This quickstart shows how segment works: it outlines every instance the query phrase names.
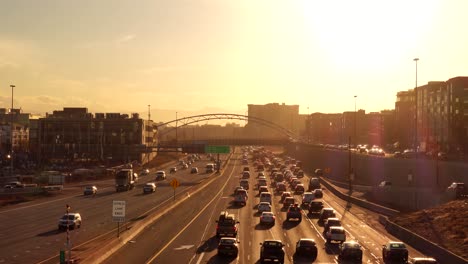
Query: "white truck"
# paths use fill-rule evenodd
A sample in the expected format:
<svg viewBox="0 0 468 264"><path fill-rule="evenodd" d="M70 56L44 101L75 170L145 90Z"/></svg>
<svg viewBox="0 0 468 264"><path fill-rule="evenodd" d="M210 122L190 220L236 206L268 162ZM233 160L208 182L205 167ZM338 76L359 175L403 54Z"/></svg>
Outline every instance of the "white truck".
<svg viewBox="0 0 468 264"><path fill-rule="evenodd" d="M138 175L132 171L134 170L132 169L120 169L115 175L116 192L123 191L127 191L132 189L136 186L138 179Z"/></svg>

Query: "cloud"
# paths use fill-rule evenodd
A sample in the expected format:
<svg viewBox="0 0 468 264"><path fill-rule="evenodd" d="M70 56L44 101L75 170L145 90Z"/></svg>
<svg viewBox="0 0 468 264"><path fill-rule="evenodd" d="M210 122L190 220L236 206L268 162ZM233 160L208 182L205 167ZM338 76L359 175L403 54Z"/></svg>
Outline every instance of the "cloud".
<svg viewBox="0 0 468 264"><path fill-rule="evenodd" d="M132 34L127 34L129 35L125 35L117 39L116 42L117 43L119 44L131 41L136 38L136 35Z"/></svg>

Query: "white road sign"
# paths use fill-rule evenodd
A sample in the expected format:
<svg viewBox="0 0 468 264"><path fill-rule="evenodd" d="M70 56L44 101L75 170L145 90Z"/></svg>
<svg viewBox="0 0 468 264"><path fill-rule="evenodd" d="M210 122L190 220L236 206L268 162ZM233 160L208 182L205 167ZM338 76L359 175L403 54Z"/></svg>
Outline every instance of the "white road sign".
<svg viewBox="0 0 468 264"><path fill-rule="evenodd" d="M114 199L113 203L113 207L112 216L115 218L123 218L125 217L126 201L115 201Z"/></svg>

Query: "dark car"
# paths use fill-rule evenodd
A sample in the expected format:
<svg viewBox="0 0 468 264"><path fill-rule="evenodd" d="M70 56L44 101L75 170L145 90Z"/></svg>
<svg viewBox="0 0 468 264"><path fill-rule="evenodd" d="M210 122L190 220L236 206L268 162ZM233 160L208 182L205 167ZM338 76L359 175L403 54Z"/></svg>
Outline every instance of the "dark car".
<svg viewBox="0 0 468 264"><path fill-rule="evenodd" d="M193 174L197 174L198 172L198 168L196 167L192 167L190 173Z"/></svg>
<svg viewBox="0 0 468 264"><path fill-rule="evenodd" d="M326 233L329 229L330 227L335 226L341 226L341 221L337 218L333 217L329 217L324 223L324 229L323 233Z"/></svg>
<svg viewBox="0 0 468 264"><path fill-rule="evenodd" d="M323 223L326 220L331 217L336 217L336 214L333 208L323 208L320 213L318 221Z"/></svg>
<svg viewBox="0 0 468 264"><path fill-rule="evenodd" d="M305 190L305 189L303 184L298 184L296 185L294 191L295 189L295 194L303 194Z"/></svg>
<svg viewBox="0 0 468 264"><path fill-rule="evenodd" d="M268 192L268 190L267 186L261 186L258 188L259 194L259 195L263 192Z"/></svg>
<svg viewBox="0 0 468 264"><path fill-rule="evenodd" d="M283 249L284 245L281 240L266 240L262 243L260 243L261 247L260 252L260 263L264 263L268 261L272 262L276 261L280 263L284 263L284 257L285 253Z"/></svg>
<svg viewBox="0 0 468 264"><path fill-rule="evenodd" d="M319 214L323 208L324 206L323 202L319 200L320 201L315 200L313 201L311 201L308 208L309 214Z"/></svg>
<svg viewBox="0 0 468 264"><path fill-rule="evenodd" d="M218 251L218 255L223 256L233 256L237 257L239 249L238 243L239 243L236 238L224 237L222 237L219 242L217 249Z"/></svg>
<svg viewBox="0 0 468 264"><path fill-rule="evenodd" d="M314 240L310 238L301 238L296 244L296 249L295 253L297 256L301 256L305 257L310 258L314 261L317 257L318 250L316 244Z"/></svg>
<svg viewBox="0 0 468 264"><path fill-rule="evenodd" d="M285 208L289 208L290 206L295 204L295 200L294 197L288 196L289 197L285 197L283 201L283 207Z"/></svg>
<svg viewBox="0 0 468 264"><path fill-rule="evenodd" d="M280 182L276 184L276 192L279 194L281 194L287 190L286 187L286 185L282 182Z"/></svg>
<svg viewBox="0 0 468 264"><path fill-rule="evenodd" d="M315 198L323 198L323 193L322 189L317 189L313 190L313 191Z"/></svg>
<svg viewBox="0 0 468 264"><path fill-rule="evenodd" d="M97 187L93 185L94 186L86 186L83 191L83 194L86 195L93 195L97 194Z"/></svg>
<svg viewBox="0 0 468 264"><path fill-rule="evenodd" d="M362 257L363 253L360 244L354 241L349 241L342 243L339 248L341 248L340 249L338 257L338 261L341 263L361 263L362 261Z"/></svg>
<svg viewBox="0 0 468 264"><path fill-rule="evenodd" d="M392 241L382 246L382 257L384 261L384 262L393 261L400 261L406 263L408 259L408 251L404 243Z"/></svg>
<svg viewBox="0 0 468 264"><path fill-rule="evenodd" d="M287 212L286 221L290 221L291 219L295 219L299 221L300 223L302 220L302 214L301 209L298 204L292 204L294 205L290 205L288 210Z"/></svg>

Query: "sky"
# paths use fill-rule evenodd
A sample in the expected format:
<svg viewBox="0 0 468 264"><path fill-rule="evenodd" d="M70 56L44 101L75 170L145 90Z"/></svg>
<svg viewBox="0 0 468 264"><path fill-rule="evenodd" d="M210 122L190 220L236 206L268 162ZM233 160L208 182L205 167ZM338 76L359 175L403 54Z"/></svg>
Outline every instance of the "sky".
<svg viewBox="0 0 468 264"><path fill-rule="evenodd" d="M0 0L0 107L9 108L11 103L11 84L14 84L14 108L21 107L24 112L44 114L67 107L87 107L90 112L103 112L140 113L145 116L151 104L152 120L165 121L175 118L175 111L181 116L219 112L245 114L248 104L282 103L300 106L300 113L338 113L354 110L356 94L357 108L372 112L394 108L397 92L414 88L416 80L416 65L413 59L418 58L418 86L431 81L444 81L457 76L468 76L468 33L466 35L468 0L400 0L386 1L364 0L331 0L325 1L303 0L168 0L164 1L88 0L73 1L69 0Z"/></svg>

